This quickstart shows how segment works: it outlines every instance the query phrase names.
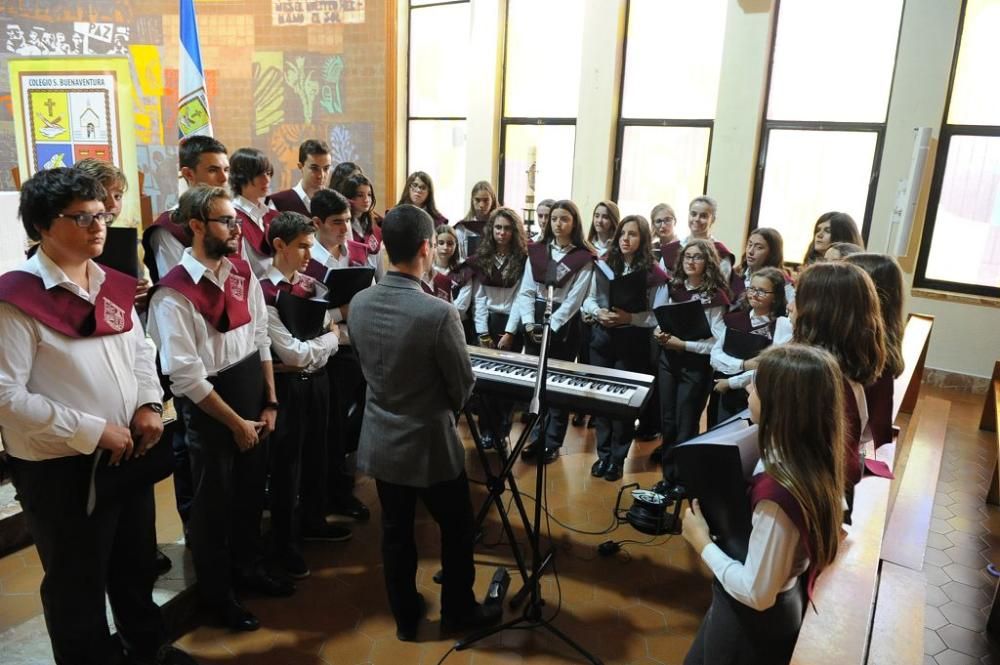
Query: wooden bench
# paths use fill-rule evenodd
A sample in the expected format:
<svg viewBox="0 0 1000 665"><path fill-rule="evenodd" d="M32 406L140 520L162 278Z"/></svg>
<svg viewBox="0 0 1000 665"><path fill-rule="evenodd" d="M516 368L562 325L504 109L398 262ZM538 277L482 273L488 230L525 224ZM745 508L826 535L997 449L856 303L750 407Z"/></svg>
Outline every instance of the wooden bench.
<svg viewBox="0 0 1000 665"><path fill-rule="evenodd" d="M819 577L814 595L816 611L811 608L807 611L791 662L800 665L887 663L921 662L923 656L923 610L926 591L922 573L892 561L883 563L887 524L892 524L890 509L893 480L867 475L855 488L853 522L833 564ZM907 467L925 469L911 480L905 477L906 468L895 469L901 450L924 437L934 442L940 431L924 432L920 423L929 423L943 412L940 404L931 404L932 413L923 419L923 402L920 411L910 419L899 442L882 446L871 455L904 476L895 482L904 490L902 503L892 506L901 510L897 530L921 521L926 511L928 521L922 533L901 541L890 533L888 552L894 558L904 559L899 550L909 556L920 540L926 545L930 508L933 502L933 489L926 507L919 497L921 490L932 476L935 483L940 464L940 445L920 445L922 451L912 463L907 458ZM894 383L893 423L897 422L901 413L914 413L933 322L932 316L915 314L908 319L903 341L905 371ZM949 403L939 400L944 404L944 422L946 426Z"/></svg>

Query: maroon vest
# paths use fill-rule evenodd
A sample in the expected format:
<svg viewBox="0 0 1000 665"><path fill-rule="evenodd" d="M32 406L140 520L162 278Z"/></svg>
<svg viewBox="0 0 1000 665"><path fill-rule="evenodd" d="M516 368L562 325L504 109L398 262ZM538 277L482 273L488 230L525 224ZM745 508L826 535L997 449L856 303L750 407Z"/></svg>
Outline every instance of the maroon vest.
<svg viewBox="0 0 1000 665"><path fill-rule="evenodd" d="M561 288L567 284L570 280L581 268L592 263L594 259L593 254L585 248L575 247L553 267L554 286ZM528 246L528 260L530 261L534 279L538 284L545 284L549 278L548 272L552 263L548 243L538 243Z"/></svg>
<svg viewBox="0 0 1000 665"><path fill-rule="evenodd" d="M368 231L358 244L364 246L368 255L375 255L379 253L382 243L382 234L380 224L375 222L380 222L381 218L376 216ZM350 249L350 243L355 241L348 241Z"/></svg>
<svg viewBox="0 0 1000 665"><path fill-rule="evenodd" d="M282 281L276 284L268 278L259 280L266 304L275 307L279 291L287 293L301 298L308 299L313 298L316 294L316 280L307 275L301 274L298 282L292 285L286 281Z"/></svg>
<svg viewBox="0 0 1000 665"><path fill-rule="evenodd" d="M425 293L441 299L447 302L452 302L452 281L450 276L439 273L435 271L430 283L423 280L420 281L421 286Z"/></svg>
<svg viewBox="0 0 1000 665"><path fill-rule="evenodd" d="M308 217L312 216L310 212L306 207L304 203L295 190L289 189L272 194L268 199L274 206L280 212L288 211L300 213Z"/></svg>
<svg viewBox="0 0 1000 665"><path fill-rule="evenodd" d="M257 226L247 214L238 208L236 208L236 215L242 222L242 234L249 244L257 253L263 256L273 256L274 251L267 238L268 229L272 220L280 213L275 210L270 210L264 214L262 221L263 229Z"/></svg>
<svg viewBox="0 0 1000 665"><path fill-rule="evenodd" d="M145 229L142 236L143 262L149 271L152 283L157 283L160 278L156 264L154 251L151 242L154 232L162 230L167 232L180 242L184 248L191 247L192 238L187 230L183 226L173 223L170 218L171 212L167 210L158 216L154 223Z"/></svg>
<svg viewBox="0 0 1000 665"><path fill-rule="evenodd" d="M751 316L749 311L745 310L739 310L725 314L724 319L726 327L746 333L762 335L773 341L777 319L773 318L764 324L754 328L751 324Z"/></svg>
<svg viewBox="0 0 1000 665"><path fill-rule="evenodd" d="M717 290L712 294L710 300L697 291L689 291L682 286L678 286L672 284L669 289L670 302L685 302L696 297L700 298L705 307L722 306L728 307L730 302L725 293L721 290Z"/></svg>
<svg viewBox="0 0 1000 665"><path fill-rule="evenodd" d="M104 271L106 276L94 304L60 287L46 289L41 278L33 274L15 269L0 276L0 302L7 302L48 328L72 338L98 337L129 332L133 326L132 316L137 279L106 267Z"/></svg>
<svg viewBox="0 0 1000 665"><path fill-rule="evenodd" d="M865 395L869 418L868 424L876 447L892 442L892 415L894 388L894 378L890 371L886 371L873 383L865 388Z"/></svg>
<svg viewBox="0 0 1000 665"><path fill-rule="evenodd" d="M230 257L233 267L223 286L224 290L220 292L219 288L207 278L202 278L196 285L187 271L181 264L172 269L154 288L167 287L175 290L189 300L212 327L221 333L229 332L249 323L251 319L249 303L252 274L249 264L241 259Z"/></svg>
<svg viewBox="0 0 1000 665"><path fill-rule="evenodd" d="M751 482L751 507L755 509L756 505L763 500L770 500L777 504L797 528L801 542L810 561L806 574L806 585L807 597L811 602L818 571L811 548L811 542L808 537L809 533L801 507L790 491L765 472L754 476Z"/></svg>
<svg viewBox="0 0 1000 665"><path fill-rule="evenodd" d="M658 265L654 265L647 272L647 288L656 288L666 284L669 280L669 275Z"/></svg>
<svg viewBox="0 0 1000 665"><path fill-rule="evenodd" d="M512 288L517 286L520 281L520 277L513 278L505 277L504 272L497 268L494 262L487 265L483 265L479 256L466 261L465 266L467 266L472 275L482 284L486 286L501 288ZM522 264L521 274L523 275L523 264L526 260L526 256L515 257L510 255L507 261L520 261Z"/></svg>

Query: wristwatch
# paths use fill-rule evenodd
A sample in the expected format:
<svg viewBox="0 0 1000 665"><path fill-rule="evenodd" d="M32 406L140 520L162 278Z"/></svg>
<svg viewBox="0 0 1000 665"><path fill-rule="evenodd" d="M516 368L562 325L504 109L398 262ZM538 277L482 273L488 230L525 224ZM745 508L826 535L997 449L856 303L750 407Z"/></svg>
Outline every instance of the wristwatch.
<svg viewBox="0 0 1000 665"><path fill-rule="evenodd" d="M151 402L143 404L138 408L148 408L158 414L162 416L164 411L162 403L156 402Z"/></svg>

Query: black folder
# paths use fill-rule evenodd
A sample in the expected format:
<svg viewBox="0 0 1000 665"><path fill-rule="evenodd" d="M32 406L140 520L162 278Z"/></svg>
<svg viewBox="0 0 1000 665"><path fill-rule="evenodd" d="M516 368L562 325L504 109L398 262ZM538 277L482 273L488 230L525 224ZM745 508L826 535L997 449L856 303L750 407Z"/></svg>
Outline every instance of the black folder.
<svg viewBox="0 0 1000 665"><path fill-rule="evenodd" d="M303 298L279 290L276 303L276 308L282 322L293 336L300 340L310 340L320 336L325 332L324 320L329 304L324 300Z"/></svg>
<svg viewBox="0 0 1000 665"><path fill-rule="evenodd" d="M482 239L481 235L470 230L467 230L465 239L466 247L465 257L471 257L476 256L479 247Z"/></svg>
<svg viewBox="0 0 1000 665"><path fill-rule="evenodd" d="M745 561L750 536L752 515L748 487L759 458L758 426L749 422L749 411L747 410L721 424L712 430L676 446L671 454L688 497L697 499L717 545L729 556L740 561Z"/></svg>
<svg viewBox="0 0 1000 665"><path fill-rule="evenodd" d="M330 307L339 307L349 303L356 294L371 285L375 274L375 268L366 266L360 267L351 267L329 270L324 282L328 289L327 300Z"/></svg>
<svg viewBox="0 0 1000 665"><path fill-rule="evenodd" d="M594 270L597 290L596 297L600 308L609 309L618 308L631 313L636 313L648 310L647 291L647 271L637 271L622 275L615 276L601 266Z"/></svg>
<svg viewBox="0 0 1000 665"><path fill-rule="evenodd" d="M723 351L730 356L743 360L754 358L771 344L771 339L764 335L755 334L749 333L739 330L728 328L725 334L725 338L723 344Z"/></svg>
<svg viewBox="0 0 1000 665"><path fill-rule="evenodd" d="M97 263L137 278L141 276L140 265L138 253L138 229L133 227L107 227L103 253L94 259Z"/></svg>
<svg viewBox="0 0 1000 665"><path fill-rule="evenodd" d="M655 308L654 313L661 330L684 341L690 341L706 339L713 336L702 304L699 299L695 298L684 302L672 303Z"/></svg>

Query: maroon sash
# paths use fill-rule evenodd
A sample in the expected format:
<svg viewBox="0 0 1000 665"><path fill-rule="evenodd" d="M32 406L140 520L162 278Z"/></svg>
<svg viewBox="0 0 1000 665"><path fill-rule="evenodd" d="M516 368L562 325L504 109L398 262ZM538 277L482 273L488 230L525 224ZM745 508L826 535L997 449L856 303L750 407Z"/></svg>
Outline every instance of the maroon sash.
<svg viewBox="0 0 1000 665"><path fill-rule="evenodd" d="M268 199L274 206L276 210L281 212L288 211L300 213L308 217L312 217L310 212L294 189L289 189L272 194Z"/></svg>
<svg viewBox="0 0 1000 665"><path fill-rule="evenodd" d="M275 307L279 291L287 293L301 298L308 299L313 298L316 294L316 280L310 276L305 274L300 274L300 280L293 285L286 281L282 281L276 284L268 278L259 280L266 304Z"/></svg>
<svg viewBox="0 0 1000 665"><path fill-rule="evenodd" d="M647 288L656 288L661 286L669 281L669 275L658 265L654 264L647 272Z"/></svg>
<svg viewBox="0 0 1000 665"><path fill-rule="evenodd" d="M751 316L749 311L743 310L738 310L724 315L724 320L726 327L746 333L765 336L769 339L773 340L777 319L773 318L769 321L755 328L751 324Z"/></svg>
<svg viewBox="0 0 1000 665"><path fill-rule="evenodd" d="M328 270L327 266L310 257L310 260L304 272L304 274L318 281L324 281L326 277Z"/></svg>
<svg viewBox="0 0 1000 665"><path fill-rule="evenodd" d="M890 371L886 371L873 383L864 389L869 418L868 425L876 447L892 442L892 414L894 387L894 378Z"/></svg>
<svg viewBox="0 0 1000 665"><path fill-rule="evenodd" d="M354 242L361 245L365 250L367 255L375 255L379 253L382 243L382 233L379 225L372 223L368 231L360 242L352 241L348 240L349 255L350 253L350 243ZM364 262L367 263L367 256Z"/></svg>
<svg viewBox="0 0 1000 665"><path fill-rule="evenodd" d="M485 266L481 264L480 257L477 256L466 261L464 265L470 273L470 277L473 276L482 284L486 286L502 288L512 288L518 285L520 281L520 277L515 278L505 277L504 272L498 269L494 263ZM507 261L527 261L525 256L517 257L513 256L509 256ZM523 265L521 272L523 276Z"/></svg>
<svg viewBox="0 0 1000 665"><path fill-rule="evenodd" d="M681 244L680 240L675 240L661 247L661 255L666 271L672 274L676 268L678 257L680 254L681 248Z"/></svg>
<svg viewBox="0 0 1000 665"><path fill-rule="evenodd" d="M152 282L156 283L160 277L156 264L154 251L152 245L152 237L155 231L164 230L174 237L185 249L192 245L192 238L187 230L182 226L171 221L170 216L172 211L165 211L159 215L153 224L146 228L143 232L141 241L143 249L143 262L149 271Z"/></svg>
<svg viewBox="0 0 1000 665"><path fill-rule="evenodd" d="M537 283L544 284L548 282L550 278L554 280L554 286L561 288L567 284L570 280L581 268L592 263L594 259L592 252L580 247L575 247L557 263L553 267L548 244L543 242L528 246L528 258L531 264L534 279ZM554 274L550 276L549 271L551 265Z"/></svg>
<svg viewBox="0 0 1000 665"><path fill-rule="evenodd" d="M104 271L106 276L94 304L61 287L45 288L41 277L16 269L0 275L0 302L7 302L48 328L72 338L98 337L129 332L133 326L132 316L137 279L106 267Z"/></svg>
<svg viewBox="0 0 1000 665"><path fill-rule="evenodd" d="M671 285L669 289L670 302L685 302L693 298L700 298L704 307L723 306L729 307L730 302L724 291L718 289L710 296L699 291L690 291L682 286Z"/></svg>
<svg viewBox="0 0 1000 665"><path fill-rule="evenodd" d="M230 257L233 268L226 280L222 291L207 278L202 278L196 285L187 271L181 264L172 269L154 288L167 287L175 290L189 300L212 327L221 333L229 332L249 323L251 319L249 300L252 273L249 264L244 260Z"/></svg>
<svg viewBox="0 0 1000 665"><path fill-rule="evenodd" d="M716 249L720 259L720 262L725 260L728 257L732 266L735 266L735 256L721 241L713 240Z"/></svg>
<svg viewBox="0 0 1000 665"><path fill-rule="evenodd" d="M818 571L811 548L811 542L808 537L809 533L801 507L791 492L771 476L765 472L754 476L751 482L751 507L755 509L758 503L763 500L770 500L777 504L797 528L801 542L809 559L809 566L806 572L806 587L807 597L811 602Z"/></svg>
<svg viewBox="0 0 1000 665"><path fill-rule="evenodd" d="M450 275L446 275L435 271L430 283L423 280L420 282L423 289L428 294L441 299L447 302L452 302L452 289L453 283Z"/></svg>
<svg viewBox="0 0 1000 665"><path fill-rule="evenodd" d="M744 275L740 274L740 271L734 268L730 275L730 289L733 295L733 301L738 302L743 299L746 289L746 285Z"/></svg>
<svg viewBox="0 0 1000 665"><path fill-rule="evenodd" d="M270 210L264 214L262 221L263 229L259 227L253 221L248 214L236 207L236 215L242 222L242 234L252 248L259 254L263 256L273 256L274 251L267 239L267 234L271 221L280 213L275 210Z"/></svg>

